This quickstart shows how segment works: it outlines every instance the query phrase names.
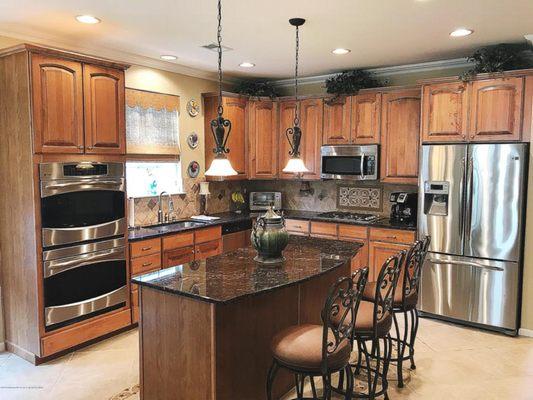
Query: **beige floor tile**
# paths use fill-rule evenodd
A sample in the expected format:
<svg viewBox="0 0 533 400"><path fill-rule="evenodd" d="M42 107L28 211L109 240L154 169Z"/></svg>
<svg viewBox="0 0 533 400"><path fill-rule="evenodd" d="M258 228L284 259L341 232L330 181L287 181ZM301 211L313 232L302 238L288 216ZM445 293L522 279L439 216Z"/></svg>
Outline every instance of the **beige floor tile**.
<svg viewBox="0 0 533 400"><path fill-rule="evenodd" d="M11 353L7 352L0 352L0 367L4 365L7 361L10 356L11 358Z"/></svg>

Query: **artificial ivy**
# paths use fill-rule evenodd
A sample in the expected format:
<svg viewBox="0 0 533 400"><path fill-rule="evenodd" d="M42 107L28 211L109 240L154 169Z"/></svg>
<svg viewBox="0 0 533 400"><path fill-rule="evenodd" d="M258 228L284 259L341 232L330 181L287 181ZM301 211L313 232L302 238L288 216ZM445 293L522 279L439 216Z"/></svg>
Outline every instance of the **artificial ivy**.
<svg viewBox="0 0 533 400"><path fill-rule="evenodd" d="M265 81L247 81L243 80L238 83L235 88L235 91L240 94L253 98L268 97L272 99L279 97L277 93L271 82Z"/></svg>

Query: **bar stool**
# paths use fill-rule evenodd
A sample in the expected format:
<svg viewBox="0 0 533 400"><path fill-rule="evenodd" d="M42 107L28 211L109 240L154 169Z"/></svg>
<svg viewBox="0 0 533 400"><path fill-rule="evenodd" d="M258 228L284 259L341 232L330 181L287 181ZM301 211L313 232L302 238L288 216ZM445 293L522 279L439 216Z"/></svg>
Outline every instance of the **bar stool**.
<svg viewBox="0 0 533 400"><path fill-rule="evenodd" d="M392 343L390 332L393 321L393 314L392 307L401 267L405 257L405 251L401 251L396 255L389 257L382 266L377 280L372 286L374 302L362 301L360 304L355 325L354 339L357 343L358 359L355 368L354 375L359 375L363 367L362 360L364 355L368 389L368 393L352 392L352 398L364 398L373 399L377 396L383 395L388 400L387 390L388 386L387 375L391 357ZM378 381L381 381L381 389L377 391ZM376 361L375 368L371 363L371 359ZM371 342L371 348L367 347L367 342ZM368 290L365 286L364 293ZM342 385L342 375L340 384Z"/></svg>
<svg viewBox="0 0 533 400"><path fill-rule="evenodd" d="M314 324L304 324L290 327L276 334L272 340L271 345L273 356L273 362L267 375L267 400L272 400L272 385L279 368L284 368L294 373L296 385L297 399L304 399L303 394L304 381L306 377L310 377L313 399L318 399L313 377L322 377L324 389L322 399L331 399L331 375L336 372L345 371L351 378L346 380L347 384L346 393L351 393L353 389L353 377L350 372L349 361L353 345L354 323L361 298L368 275L368 267L357 271L350 277L341 277L330 289L324 307L321 313L322 325ZM346 399L352 399L347 394Z"/></svg>
<svg viewBox="0 0 533 400"><path fill-rule="evenodd" d="M414 348L419 322L418 314L416 307L418 300L421 270L427 253L431 238L427 236L422 240L416 241L409 250L401 270L402 280L401 289L397 290L394 297L393 306L393 319L395 330L395 335L392 339L397 345L397 357L391 357L391 362L397 363L397 367L398 387L404 387L403 372L403 361L410 360L410 368L414 370L416 367L414 360ZM375 302L375 283L369 283L366 287L363 296L364 302ZM398 320L399 314L403 314L404 319L403 336L401 335ZM408 354L404 355L407 348Z"/></svg>

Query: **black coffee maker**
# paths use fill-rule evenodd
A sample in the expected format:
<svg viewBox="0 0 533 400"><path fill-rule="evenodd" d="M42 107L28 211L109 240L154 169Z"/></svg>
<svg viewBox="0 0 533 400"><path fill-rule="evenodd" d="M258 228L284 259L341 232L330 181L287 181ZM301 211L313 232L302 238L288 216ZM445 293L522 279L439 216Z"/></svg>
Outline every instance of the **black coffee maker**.
<svg viewBox="0 0 533 400"><path fill-rule="evenodd" d="M400 192L392 192L389 199L392 204L391 208L390 219L391 223L410 225L416 225L417 203L418 193Z"/></svg>

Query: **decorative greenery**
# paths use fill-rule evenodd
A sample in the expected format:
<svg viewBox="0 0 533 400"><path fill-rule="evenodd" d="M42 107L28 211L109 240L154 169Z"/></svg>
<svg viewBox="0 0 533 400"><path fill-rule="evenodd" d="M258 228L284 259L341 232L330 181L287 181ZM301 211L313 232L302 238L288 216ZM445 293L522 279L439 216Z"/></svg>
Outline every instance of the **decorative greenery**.
<svg viewBox="0 0 533 400"><path fill-rule="evenodd" d="M240 94L248 96L257 98L262 97L268 97L273 99L279 96L276 91L271 82L265 81L240 81L236 86L235 91Z"/></svg>
<svg viewBox="0 0 533 400"><path fill-rule="evenodd" d="M483 47L475 51L468 59L468 61L475 63L474 67L461 74L461 79L465 81L472 79L477 73L499 73L506 71L533 67L532 46L528 43L503 43L499 44Z"/></svg>
<svg viewBox="0 0 533 400"><path fill-rule="evenodd" d="M384 86L387 82L382 82L375 78L373 74L365 70L359 69L355 70L345 71L326 80L326 87L327 93L334 94L338 97L343 95L356 94L360 89Z"/></svg>

